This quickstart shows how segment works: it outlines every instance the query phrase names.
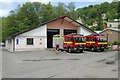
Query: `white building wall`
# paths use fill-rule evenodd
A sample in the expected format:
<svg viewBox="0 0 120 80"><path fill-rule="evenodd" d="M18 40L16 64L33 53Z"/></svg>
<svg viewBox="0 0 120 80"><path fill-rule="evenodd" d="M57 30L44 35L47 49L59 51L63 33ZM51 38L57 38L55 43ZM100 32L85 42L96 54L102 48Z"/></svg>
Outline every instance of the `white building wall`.
<svg viewBox="0 0 120 80"><path fill-rule="evenodd" d="M23 51L38 50L47 48L47 26L45 25L40 27L39 27L24 33L19 35L15 37L15 51ZM27 38L33 38L33 42L34 40L33 45L27 45ZM17 42L17 38L18 40L18 45Z"/></svg>
<svg viewBox="0 0 120 80"><path fill-rule="evenodd" d="M118 28L118 26L120 23L120 22L108 22L107 24L108 28Z"/></svg>
<svg viewBox="0 0 120 80"><path fill-rule="evenodd" d="M83 34L84 36L92 34L92 32L91 32L86 29L82 27L78 27L77 32L77 34Z"/></svg>
<svg viewBox="0 0 120 80"><path fill-rule="evenodd" d="M16 37L15 38L15 51L26 51L35 50L39 50L47 48L47 37L43 36L36 36L26 37L18 36ZM27 38L33 38L33 45L27 45ZM17 38L19 40L17 45Z"/></svg>
<svg viewBox="0 0 120 80"><path fill-rule="evenodd" d="M5 49L7 49L9 51L13 52L13 40L12 38L10 42L10 38L8 41L8 38L5 42Z"/></svg>
<svg viewBox="0 0 120 80"><path fill-rule="evenodd" d="M80 34L81 32L80 27L78 27L77 30L77 34Z"/></svg>
<svg viewBox="0 0 120 80"><path fill-rule="evenodd" d="M47 25L42 25L44 26L41 26L32 30L29 31L19 35L20 36L47 36Z"/></svg>

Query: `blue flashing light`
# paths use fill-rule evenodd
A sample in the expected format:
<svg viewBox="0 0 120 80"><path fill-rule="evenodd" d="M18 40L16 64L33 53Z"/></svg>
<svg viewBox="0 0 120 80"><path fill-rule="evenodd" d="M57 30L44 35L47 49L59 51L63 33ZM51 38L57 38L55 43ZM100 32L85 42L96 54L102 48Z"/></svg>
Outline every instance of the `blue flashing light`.
<svg viewBox="0 0 120 80"><path fill-rule="evenodd" d="M83 34L78 34L79 36L83 36Z"/></svg>

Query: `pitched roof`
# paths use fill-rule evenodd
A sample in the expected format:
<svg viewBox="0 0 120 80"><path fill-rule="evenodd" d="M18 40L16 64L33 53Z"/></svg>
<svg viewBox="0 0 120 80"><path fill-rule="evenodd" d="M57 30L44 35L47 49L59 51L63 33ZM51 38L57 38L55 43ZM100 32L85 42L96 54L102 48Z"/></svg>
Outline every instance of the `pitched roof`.
<svg viewBox="0 0 120 80"><path fill-rule="evenodd" d="M16 37L16 36L26 32L34 29L49 23L57 20L61 18L63 18L73 24L77 26L81 26L80 25L84 27L82 28L84 28L95 34L97 34L97 33L93 31L86 26L80 23L75 20L74 20L71 18L67 16L62 16L58 18L56 18L54 19L43 23L39 25L28 29L22 32L19 32L15 34L12 34L14 35L10 37L12 38Z"/></svg>
<svg viewBox="0 0 120 80"><path fill-rule="evenodd" d="M114 20L110 20L107 22L120 22L120 19L115 19Z"/></svg>
<svg viewBox="0 0 120 80"><path fill-rule="evenodd" d="M99 34L99 33L103 31L94 31Z"/></svg>
<svg viewBox="0 0 120 80"><path fill-rule="evenodd" d="M120 32L120 29L112 28L107 28L100 32L100 33L104 32L108 30L117 31L115 32Z"/></svg>

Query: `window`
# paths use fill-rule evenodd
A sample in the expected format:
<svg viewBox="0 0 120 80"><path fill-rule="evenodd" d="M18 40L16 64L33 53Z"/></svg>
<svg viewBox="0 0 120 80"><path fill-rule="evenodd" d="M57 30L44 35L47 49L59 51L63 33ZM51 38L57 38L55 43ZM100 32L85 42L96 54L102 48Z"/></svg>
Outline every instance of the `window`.
<svg viewBox="0 0 120 80"><path fill-rule="evenodd" d="M67 38L64 38L64 41L67 41Z"/></svg>
<svg viewBox="0 0 120 80"><path fill-rule="evenodd" d="M19 39L16 39L16 43L18 46L19 42Z"/></svg>
<svg viewBox="0 0 120 80"><path fill-rule="evenodd" d="M97 39L95 38L93 38L93 41L97 41Z"/></svg>
<svg viewBox="0 0 120 80"><path fill-rule="evenodd" d="M33 38L27 38L27 45L33 45Z"/></svg>
<svg viewBox="0 0 120 80"><path fill-rule="evenodd" d="M11 43L11 39L8 39L8 43Z"/></svg>
<svg viewBox="0 0 120 80"><path fill-rule="evenodd" d="M98 42L106 42L108 40L105 38L98 38Z"/></svg>
<svg viewBox="0 0 120 80"><path fill-rule="evenodd" d="M40 44L42 44L41 42Z"/></svg>
<svg viewBox="0 0 120 80"><path fill-rule="evenodd" d="M90 41L90 38L86 38L86 41Z"/></svg>
<svg viewBox="0 0 120 80"><path fill-rule="evenodd" d="M112 27L111 23L110 25L110 29Z"/></svg>
<svg viewBox="0 0 120 80"><path fill-rule="evenodd" d="M73 38L68 38L68 42L72 42L73 40Z"/></svg>

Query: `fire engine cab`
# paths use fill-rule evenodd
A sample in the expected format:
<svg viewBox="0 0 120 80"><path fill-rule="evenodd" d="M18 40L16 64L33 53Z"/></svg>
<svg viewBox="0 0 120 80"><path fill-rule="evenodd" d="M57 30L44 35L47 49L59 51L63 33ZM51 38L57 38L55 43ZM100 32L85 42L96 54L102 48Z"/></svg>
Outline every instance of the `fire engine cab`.
<svg viewBox="0 0 120 80"><path fill-rule="evenodd" d="M57 50L66 51L70 53L73 51L77 52L81 52L82 53L84 49L85 41L85 37L83 35L77 34L69 34L64 36L54 35L53 40L53 47L57 48L55 49Z"/></svg>
<svg viewBox="0 0 120 80"><path fill-rule="evenodd" d="M106 36L97 34L98 35L93 35L95 34L87 36L86 37L86 43L84 49L87 50L91 50L92 52L95 51L99 51L97 50L104 51L106 48L107 50L107 47L108 45Z"/></svg>

